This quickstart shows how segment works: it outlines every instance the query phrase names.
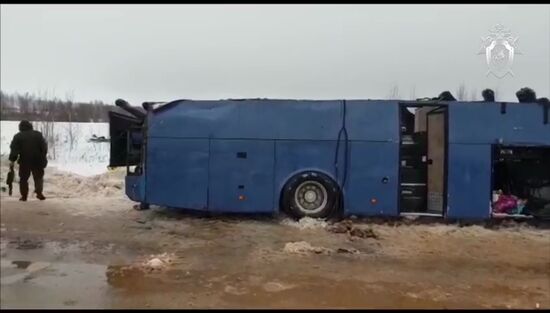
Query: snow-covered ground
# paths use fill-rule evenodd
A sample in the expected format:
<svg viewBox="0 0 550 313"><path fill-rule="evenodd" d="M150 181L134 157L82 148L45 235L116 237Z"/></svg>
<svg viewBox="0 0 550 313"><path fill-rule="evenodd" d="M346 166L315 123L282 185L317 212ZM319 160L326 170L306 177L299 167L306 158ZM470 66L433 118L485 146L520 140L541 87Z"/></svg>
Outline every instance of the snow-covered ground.
<svg viewBox="0 0 550 313"><path fill-rule="evenodd" d="M101 137L109 138L109 128L108 123L77 123L55 122L50 129L53 130L50 140L49 149L48 156L49 162L48 167L54 167L62 171L66 171L85 176L91 176L101 174L108 171L107 167L109 160L109 142L90 142L89 140L94 135ZM10 152L9 146L13 137L18 131L18 121L0 121L0 155L3 162L6 160ZM45 130L46 124L42 122L33 122L34 129L47 133Z"/></svg>

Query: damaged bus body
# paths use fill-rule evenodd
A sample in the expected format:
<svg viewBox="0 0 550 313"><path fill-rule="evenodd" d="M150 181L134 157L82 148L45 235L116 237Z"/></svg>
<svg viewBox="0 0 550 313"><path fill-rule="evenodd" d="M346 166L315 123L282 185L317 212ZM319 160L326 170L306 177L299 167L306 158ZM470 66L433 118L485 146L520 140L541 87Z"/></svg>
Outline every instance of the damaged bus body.
<svg viewBox="0 0 550 313"><path fill-rule="evenodd" d="M272 213L283 210L297 217L327 217L333 215L383 216L418 215L437 216L448 219L482 220L500 216L546 216L550 201L550 125L548 121L548 108L536 103L457 102L376 100L344 100L328 101L247 99L241 100L198 101L180 100L162 104L144 103L142 108L131 106L123 100L117 100L117 105L126 112L110 112L111 152L110 167L127 166L126 195L145 209L149 204L213 212Z"/></svg>

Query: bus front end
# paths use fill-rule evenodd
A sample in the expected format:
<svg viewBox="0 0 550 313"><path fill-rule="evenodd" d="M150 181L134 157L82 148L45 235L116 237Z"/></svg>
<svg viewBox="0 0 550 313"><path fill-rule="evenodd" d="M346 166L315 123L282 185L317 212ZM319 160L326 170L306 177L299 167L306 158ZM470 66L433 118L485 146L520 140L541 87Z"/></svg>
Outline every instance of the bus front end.
<svg viewBox="0 0 550 313"><path fill-rule="evenodd" d="M146 111L140 108L131 106L125 101L120 99L116 101L116 106L121 109L113 110L109 112L110 154L109 167L113 168L120 167L126 167L125 188L125 193L132 201L139 202L142 209L147 207L145 196L145 179L144 170L145 156L144 152L145 148L145 139Z"/></svg>

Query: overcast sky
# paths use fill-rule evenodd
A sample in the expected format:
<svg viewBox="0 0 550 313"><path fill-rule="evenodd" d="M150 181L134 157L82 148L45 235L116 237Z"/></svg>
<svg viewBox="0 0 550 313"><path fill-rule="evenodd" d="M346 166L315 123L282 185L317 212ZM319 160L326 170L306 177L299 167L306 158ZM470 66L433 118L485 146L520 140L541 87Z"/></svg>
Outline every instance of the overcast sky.
<svg viewBox="0 0 550 313"><path fill-rule="evenodd" d="M516 101L515 92L523 86L531 86L539 97L550 97L550 5L509 6L505 5L1 5L1 90L8 92L39 92L64 97L69 93L78 101L101 100L112 103L116 98L125 98L135 105L145 101L165 101L184 98L195 99L246 98L251 97L317 99L387 98L392 85L398 85L400 98L435 96L445 89L454 93L462 81L470 92L488 87L497 89L497 100ZM503 24L518 38L517 47L522 54L516 54L512 68L514 75L499 79L487 75L485 56L477 54L481 46L481 40L497 22Z"/></svg>

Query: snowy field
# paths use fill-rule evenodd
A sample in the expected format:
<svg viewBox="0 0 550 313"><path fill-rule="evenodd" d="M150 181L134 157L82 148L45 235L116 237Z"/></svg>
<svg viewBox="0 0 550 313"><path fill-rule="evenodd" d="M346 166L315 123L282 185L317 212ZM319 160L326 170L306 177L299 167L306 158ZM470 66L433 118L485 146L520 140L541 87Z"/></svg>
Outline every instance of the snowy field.
<svg viewBox="0 0 550 313"><path fill-rule="evenodd" d="M48 167L54 167L62 171L66 171L85 176L99 175L108 171L107 167L109 160L109 142L90 142L89 140L94 135L101 137L109 138L109 130L108 123L78 123L56 122L49 125L43 122L33 122L34 129L40 131L44 134L48 134L47 127L50 130L48 156L49 162ZM10 152L9 146L13 137L18 131L18 121L0 121L0 153L2 161L4 163Z"/></svg>

